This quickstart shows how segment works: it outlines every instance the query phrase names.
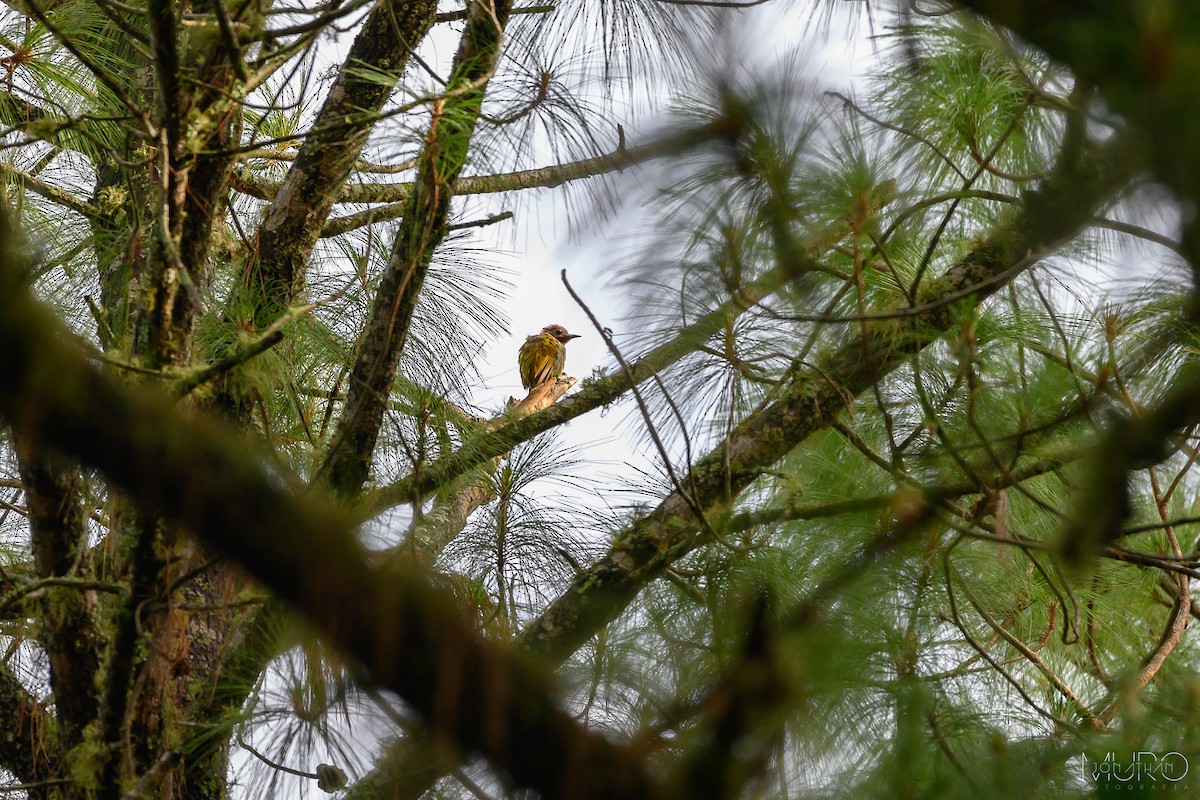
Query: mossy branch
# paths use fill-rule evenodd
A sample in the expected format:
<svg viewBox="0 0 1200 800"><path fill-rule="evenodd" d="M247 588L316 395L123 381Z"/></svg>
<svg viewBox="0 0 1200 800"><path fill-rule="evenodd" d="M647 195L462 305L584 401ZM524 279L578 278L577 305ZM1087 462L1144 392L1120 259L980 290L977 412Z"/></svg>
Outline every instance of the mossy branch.
<svg viewBox="0 0 1200 800"><path fill-rule="evenodd" d="M454 184L464 167L489 81L499 62L504 31L511 8L512 0L483 0L472 4L442 99L433 102L425 146L418 160L417 177L376 292L369 317L350 372L346 402L320 473L321 480L343 499L356 496L367 478L389 392L434 252L446 235Z"/></svg>
<svg viewBox="0 0 1200 800"><path fill-rule="evenodd" d="M97 470L139 505L174 520L232 558L308 616L328 638L361 664L369 681L395 692L464 752L480 751L521 786L535 789L548 797L640 799L662 794L638 754L580 726L558 706L552 681L531 663L480 637L451 596L431 586L422 572L411 567L373 568L356 535L353 519L314 494L291 490L254 453L251 444L209 419L184 417L169 398L118 384L96 370L70 342L70 335L31 299L24 284L25 269L12 255L12 232L0 257L0 334L8 344L0 353L0 415L22 436L54 448ZM22 780L41 777L19 764ZM0 697L30 705L17 694L0 692ZM30 707L25 724L42 716Z"/></svg>
<svg viewBox="0 0 1200 800"><path fill-rule="evenodd" d="M431 0L408 3L397 0L379 0L356 38L325 101L288 174L277 190L258 230L246 274L254 290L262 293L259 320L263 325L293 301L303 286L306 262L327 219L333 203L358 160L382 109L414 50L433 24L437 3ZM244 191L245 182L234 177L233 186Z"/></svg>

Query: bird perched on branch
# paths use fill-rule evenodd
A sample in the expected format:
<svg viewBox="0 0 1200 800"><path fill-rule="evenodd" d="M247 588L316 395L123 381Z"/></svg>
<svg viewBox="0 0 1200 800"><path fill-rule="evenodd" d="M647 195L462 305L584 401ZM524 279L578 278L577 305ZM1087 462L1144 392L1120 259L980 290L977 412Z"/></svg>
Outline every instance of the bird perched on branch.
<svg viewBox="0 0 1200 800"><path fill-rule="evenodd" d="M531 389L549 381L555 380L563 373L565 362L565 343L580 336L567 333L566 329L560 325L550 325L545 327L537 334L529 336L520 348L518 362L521 380L524 388Z"/></svg>

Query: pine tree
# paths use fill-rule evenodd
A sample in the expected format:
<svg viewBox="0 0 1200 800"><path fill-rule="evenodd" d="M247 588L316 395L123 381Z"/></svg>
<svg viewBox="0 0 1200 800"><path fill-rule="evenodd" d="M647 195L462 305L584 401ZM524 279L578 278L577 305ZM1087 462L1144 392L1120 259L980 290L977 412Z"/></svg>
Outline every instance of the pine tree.
<svg viewBox="0 0 1200 800"><path fill-rule="evenodd" d="M0 770L6 792L31 798L412 797L829 797L1084 797L1192 790L1200 752L1191 580L1197 573L1196 227L1199 23L1183 2L1064 4L964 0L971 11L909 2L847 14L822 4L806 30L828 43L874 33L870 73L826 93L802 57L764 58L753 37L795 20L792 9L682 0L584 4L333 2L309 8L265 3L19 0L3 12L0 288L1 513ZM535 267L509 255L514 219L538 227L562 212L590 266L566 285L609 355L590 377L545 382L505 404L524 334L564 318L508 319L513 287ZM583 416L626 451L625 464L597 463L565 424ZM497 378L482 352L505 350L510 377Z"/></svg>

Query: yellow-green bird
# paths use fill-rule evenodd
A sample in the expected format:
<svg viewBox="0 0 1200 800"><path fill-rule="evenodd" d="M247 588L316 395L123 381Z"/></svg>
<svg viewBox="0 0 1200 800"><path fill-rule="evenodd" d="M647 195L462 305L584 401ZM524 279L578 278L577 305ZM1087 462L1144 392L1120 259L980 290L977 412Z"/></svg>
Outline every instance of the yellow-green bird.
<svg viewBox="0 0 1200 800"><path fill-rule="evenodd" d="M563 373L565 362L565 343L580 336L571 334L561 325L548 325L537 334L528 337L520 349L518 359L519 370L523 388L532 389L546 382L555 380Z"/></svg>

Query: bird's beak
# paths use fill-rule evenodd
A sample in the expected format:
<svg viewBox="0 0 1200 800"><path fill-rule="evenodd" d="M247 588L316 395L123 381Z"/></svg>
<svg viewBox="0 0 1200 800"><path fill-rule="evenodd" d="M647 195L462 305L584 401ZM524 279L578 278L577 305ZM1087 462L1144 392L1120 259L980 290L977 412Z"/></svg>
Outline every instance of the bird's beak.
<svg viewBox="0 0 1200 800"><path fill-rule="evenodd" d="M569 334L565 339L569 340L577 338L581 338L581 335L573 334Z"/></svg>

